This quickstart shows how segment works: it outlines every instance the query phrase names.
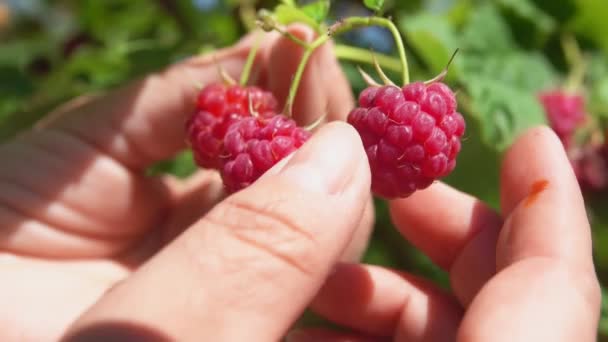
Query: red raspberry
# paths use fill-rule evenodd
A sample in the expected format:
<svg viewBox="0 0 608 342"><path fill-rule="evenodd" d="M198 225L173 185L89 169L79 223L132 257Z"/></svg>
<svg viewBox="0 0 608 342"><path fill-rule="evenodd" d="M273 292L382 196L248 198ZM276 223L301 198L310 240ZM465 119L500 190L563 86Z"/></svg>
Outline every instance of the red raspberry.
<svg viewBox="0 0 608 342"><path fill-rule="evenodd" d="M570 152L570 160L577 178L582 190L586 192L598 193L608 190L608 145L596 145L590 144L579 148L573 148Z"/></svg>
<svg viewBox="0 0 608 342"><path fill-rule="evenodd" d="M461 139L465 130L465 122L461 114L456 111L457 105L454 94L447 85L437 82L427 85L421 82L417 82L405 86L401 89L395 86L369 87L359 95L359 107L354 109L348 116L348 121L359 132L368 156L372 174L372 191L377 195L388 199L408 196L417 190L424 189L437 179L447 176L455 168L457 156L461 149Z"/></svg>
<svg viewBox="0 0 608 342"><path fill-rule="evenodd" d="M203 89L199 94L197 104L197 111L186 123L187 137L192 148L195 160L200 167L215 169L221 168L219 157L224 137L229 127L241 118L249 115L249 97L251 97L252 107L260 116L267 117L273 115L278 103L272 94L255 87L228 86L221 84L211 84Z"/></svg>
<svg viewBox="0 0 608 342"><path fill-rule="evenodd" d="M194 158L196 162L200 167L212 169L218 169L222 166L219 157L222 147L223 139L229 127L243 117L242 115L237 113L226 115L222 118L218 118L208 112L200 111L189 119L187 123L187 129L188 139L193 151Z"/></svg>
<svg viewBox="0 0 608 342"><path fill-rule="evenodd" d="M544 108L550 125L566 146L569 146L573 135L577 127L585 121L587 115L585 109L585 101L584 97L578 94L569 94L562 90L554 90L550 91L542 92L538 95L540 101Z"/></svg>
<svg viewBox="0 0 608 342"><path fill-rule="evenodd" d="M249 114L249 98L251 97L253 110L260 114L264 114L268 112L276 112L278 104L274 96L269 92L253 86L245 87L237 85L228 86L220 83L207 85L199 94L197 101L197 109L209 112L218 117L231 113L240 113Z"/></svg>
<svg viewBox="0 0 608 342"><path fill-rule="evenodd" d="M224 139L222 156L223 162L222 177L226 190L231 193L247 187L278 162L303 145L311 136L310 132L296 125L294 121L282 115L276 115L270 118L254 117L245 118L231 126Z"/></svg>

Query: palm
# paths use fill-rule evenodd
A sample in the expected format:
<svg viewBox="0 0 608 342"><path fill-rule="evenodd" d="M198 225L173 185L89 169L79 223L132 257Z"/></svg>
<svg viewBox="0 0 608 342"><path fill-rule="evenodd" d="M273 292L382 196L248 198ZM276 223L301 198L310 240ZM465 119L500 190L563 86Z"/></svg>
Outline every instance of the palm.
<svg viewBox="0 0 608 342"><path fill-rule="evenodd" d="M98 299L100 295L129 272L126 267L115 261L102 259L82 261L49 261L44 259L23 257L5 253L0 255L1 267L5 276L3 283L2 302L6 304L0 310L0 315L4 328L0 333L0 340L42 340L60 336L73 321Z"/></svg>
<svg viewBox="0 0 608 342"><path fill-rule="evenodd" d="M196 178L197 189L204 189L203 199L196 191L182 191L178 183L167 179L147 178L138 173L127 170L124 166L81 142L58 139L58 143L45 145L46 149L37 148L46 134L61 136L65 133L52 132L24 138L3 147L0 151L3 159L12 153L21 152L20 161L0 170L4 190L0 195L0 221L5 229L0 244L0 267L4 275L0 319L5 327L0 334L0 340L40 340L59 335L81 314L114 284L128 275L132 269L156 251L164 241L185 227L213 201L213 195L221 192L209 190L215 179L213 175L203 173ZM186 201L197 202L197 211L186 205ZM173 204L179 201L183 210L174 210ZM81 177L74 177L74 170L79 170Z"/></svg>

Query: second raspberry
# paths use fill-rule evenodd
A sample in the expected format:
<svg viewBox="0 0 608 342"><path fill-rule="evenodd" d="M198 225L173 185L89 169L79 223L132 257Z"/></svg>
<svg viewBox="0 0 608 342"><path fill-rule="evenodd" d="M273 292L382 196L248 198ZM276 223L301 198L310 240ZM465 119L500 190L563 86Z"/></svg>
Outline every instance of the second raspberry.
<svg viewBox="0 0 608 342"><path fill-rule="evenodd" d="M461 139L465 130L465 122L461 114L456 111L457 107L454 94L445 84L438 82L427 85L421 82L417 82L405 86L401 89L395 86L369 87L360 94L358 107L349 114L348 121L360 134L369 160L372 176L372 191L377 195L388 199L408 196L417 190L426 188L434 181L448 175L455 168L457 156L461 149Z"/></svg>

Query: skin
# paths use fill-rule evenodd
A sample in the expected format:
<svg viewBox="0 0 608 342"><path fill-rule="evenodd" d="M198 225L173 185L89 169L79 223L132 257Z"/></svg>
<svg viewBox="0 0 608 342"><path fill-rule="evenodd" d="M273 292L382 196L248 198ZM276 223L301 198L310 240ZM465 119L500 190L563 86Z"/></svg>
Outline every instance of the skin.
<svg viewBox="0 0 608 342"><path fill-rule="evenodd" d="M342 121L354 104L350 89L332 53L329 45L317 51L307 68L295 106L296 119L305 125L327 112L329 121L297 152L279 163L252 186L232 196L224 196L216 173L202 171L183 181L167 177L145 177L144 168L185 148L183 122L193 108L194 82L218 81L212 56L198 57L94 99L63 107L33 130L0 147L0 159L7 161L0 170L0 303L0 340L40 341L165 340L263 341L279 340L286 335L293 341L374 341L388 339L414 341L593 340L598 322L600 295L591 257L590 231L578 186L557 138L546 128L533 129L518 139L505 158L502 173L502 211L497 214L472 197L439 183L406 199L390 202L394 223L404 236L450 273L455 294L444 293L429 282L400 271L356 263L366 244L374 218L370 198L370 175L366 157L357 133ZM259 52L255 82L272 89L283 99L301 50L289 41L272 35ZM292 324L308 306L333 321L353 329L350 333L314 330L289 332ZM234 78L239 75L252 39L248 37L237 45L218 52L216 57ZM312 40L312 32L296 25L289 30L302 39ZM526 201L534 182L547 181L545 188Z"/></svg>

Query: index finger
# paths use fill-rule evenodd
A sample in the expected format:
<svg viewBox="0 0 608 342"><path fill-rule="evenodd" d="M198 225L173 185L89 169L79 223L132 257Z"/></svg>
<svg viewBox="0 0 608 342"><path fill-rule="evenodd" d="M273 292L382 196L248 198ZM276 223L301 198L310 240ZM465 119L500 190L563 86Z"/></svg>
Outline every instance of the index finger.
<svg viewBox="0 0 608 342"><path fill-rule="evenodd" d="M500 233L496 252L497 274L486 283L470 305L459 332L461 341L553 341L594 340L596 335L601 297L598 281L593 268L590 227L586 218L584 202L575 177L561 143L554 133L548 128L537 128L529 131L520 138L508 152L504 160L502 174L502 206L506 221Z"/></svg>
<svg viewBox="0 0 608 342"><path fill-rule="evenodd" d="M76 138L84 144L95 146L99 152L109 156L131 169L140 170L153 163L170 157L186 146L185 141L185 122L195 109L197 86L219 81L218 63L235 79L241 71L251 47L251 40L249 36L235 45L204 56L194 57L169 67L165 70L137 80L106 95L71 109L46 124L44 128L57 131ZM275 39L273 34L272 39L265 39L258 55L261 59Z"/></svg>
<svg viewBox="0 0 608 342"><path fill-rule="evenodd" d="M501 232L497 252L497 263L499 269L527 257L544 257L555 258L579 267L592 268L592 254L591 229L587 218L584 200L567 156L557 136L548 128L535 128L524 134L508 152L505 157L501 174L501 204L503 216L507 221Z"/></svg>

